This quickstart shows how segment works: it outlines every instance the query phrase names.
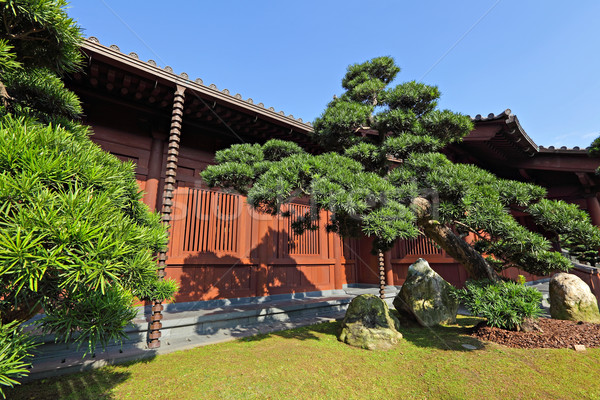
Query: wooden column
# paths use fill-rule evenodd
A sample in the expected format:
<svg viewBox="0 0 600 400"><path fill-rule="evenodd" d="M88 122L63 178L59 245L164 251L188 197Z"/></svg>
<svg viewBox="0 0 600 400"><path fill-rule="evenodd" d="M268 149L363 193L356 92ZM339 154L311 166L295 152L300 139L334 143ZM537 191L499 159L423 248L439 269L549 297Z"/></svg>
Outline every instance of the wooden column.
<svg viewBox="0 0 600 400"><path fill-rule="evenodd" d="M587 206L587 210L590 216L592 223L597 226L600 226L600 204L596 195L595 193L594 195L587 198L586 199Z"/></svg>
<svg viewBox="0 0 600 400"><path fill-rule="evenodd" d="M171 123L168 147L165 183L163 194L162 221L168 228L171 220L171 216L176 180L177 164L178 160L182 121L185 97L185 88L181 86L177 85L174 97ZM152 309L153 313L151 317L150 330L148 336L148 348L153 349L160 347L160 330L162 327L162 299L154 299ZM159 252L158 259L158 272L160 279L164 278L167 257L166 250Z"/></svg>
<svg viewBox="0 0 600 400"><path fill-rule="evenodd" d="M334 233L331 233L333 240L332 246L333 248L333 256L335 260L334 269L334 289L342 289L344 281L343 272L343 267L341 262L342 254L343 254L342 243L340 236Z"/></svg>
<svg viewBox="0 0 600 400"><path fill-rule="evenodd" d="M257 297L269 295L268 280L268 264L272 257L273 240L277 240L271 236L276 231L271 229L271 222L258 213L254 212L253 216L259 220L252 223L257 222L258 227L257 231L258 247L256 250L256 255L258 259L256 274L256 287L255 292Z"/></svg>
<svg viewBox="0 0 600 400"><path fill-rule="evenodd" d="M391 250L384 252L384 261L386 276L386 282L388 286L394 286L394 281L392 265L391 260Z"/></svg>
<svg viewBox="0 0 600 400"><path fill-rule="evenodd" d="M150 152L148 174L145 189L145 194L143 200L152 211L156 211L156 208L158 200L158 190L163 162L163 155L164 141L167 139L167 135L163 133L153 132L152 135L151 151Z"/></svg>

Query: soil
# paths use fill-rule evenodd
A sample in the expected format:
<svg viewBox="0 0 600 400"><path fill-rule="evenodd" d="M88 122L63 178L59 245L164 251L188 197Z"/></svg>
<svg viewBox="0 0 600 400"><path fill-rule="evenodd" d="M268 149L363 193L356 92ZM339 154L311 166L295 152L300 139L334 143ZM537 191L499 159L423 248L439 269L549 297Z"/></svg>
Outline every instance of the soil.
<svg viewBox="0 0 600 400"><path fill-rule="evenodd" d="M484 322L474 327L471 335L481 340L485 340L490 341L514 348L574 348L575 345L583 345L587 348L600 348L600 324L589 323L550 319L551 318L541 318L534 322L540 328L529 332L517 331L513 331L486 326Z"/></svg>

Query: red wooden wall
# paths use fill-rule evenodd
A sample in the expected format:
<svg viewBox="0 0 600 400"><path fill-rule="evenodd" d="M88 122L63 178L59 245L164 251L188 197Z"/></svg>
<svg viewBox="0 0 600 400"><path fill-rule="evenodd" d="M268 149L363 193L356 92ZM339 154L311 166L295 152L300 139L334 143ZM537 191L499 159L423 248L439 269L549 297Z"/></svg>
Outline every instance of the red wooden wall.
<svg viewBox="0 0 600 400"><path fill-rule="evenodd" d="M213 153L191 145L183 145L180 150L173 217L166 272L167 276L179 281L182 287L176 301L190 301L270 295L339 289L345 284L361 283L377 285L379 281L378 262L371 252L371 240L366 238L341 240L338 236L327 232L323 223L316 229L297 236L290 227L293 217L272 216L259 213L250 209L243 196L210 190L202 183L199 173L212 162ZM160 210L166 158L166 136L155 132L144 132L133 126L123 125L123 119L119 119L114 126L95 126L93 140L106 150L125 160L136 163L136 177L141 189L147 192L143 200L151 207ZM390 253L392 275L395 286L404 283L409 265L421 257L425 258L440 275L454 285L461 287L467 278L465 269L425 237L398 242ZM308 210L307 204L295 203L289 206L293 214L302 215ZM513 278L522 273L530 280L538 278L516 270L507 270L505 275ZM329 214L322 212L320 221L325 221Z"/></svg>
<svg viewBox="0 0 600 400"><path fill-rule="evenodd" d="M327 232L323 223L314 231L309 230L301 235L295 234L290 226L295 215L303 215L308 209L307 205L293 203L288 206L292 212L291 217L272 216L256 212L247 205L243 196L199 188L180 187L176 191L168 257L167 276L179 280L182 285L177 301L207 300L222 298L261 296L290 293L342 289L342 284L355 282L355 262L352 258L357 242L347 241L345 256L341 250L341 242L338 236ZM325 221L328 216L324 211L321 215L321 221Z"/></svg>
<svg viewBox="0 0 600 400"><path fill-rule="evenodd" d="M586 282L595 296L600 302L600 273L598 269L586 266L578 266L568 271L574 274L581 278L585 282Z"/></svg>

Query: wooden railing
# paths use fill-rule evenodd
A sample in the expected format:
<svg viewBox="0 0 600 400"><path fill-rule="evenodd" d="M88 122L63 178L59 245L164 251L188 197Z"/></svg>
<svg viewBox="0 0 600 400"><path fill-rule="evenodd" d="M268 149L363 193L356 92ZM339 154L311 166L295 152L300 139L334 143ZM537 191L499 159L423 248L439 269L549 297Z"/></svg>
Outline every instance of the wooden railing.
<svg viewBox="0 0 600 400"><path fill-rule="evenodd" d="M429 238L422 236L420 236L414 239L399 240L394 247L392 255L392 258L399 259L403 259L408 256L418 256L420 257L428 255L440 255L444 254L443 250Z"/></svg>

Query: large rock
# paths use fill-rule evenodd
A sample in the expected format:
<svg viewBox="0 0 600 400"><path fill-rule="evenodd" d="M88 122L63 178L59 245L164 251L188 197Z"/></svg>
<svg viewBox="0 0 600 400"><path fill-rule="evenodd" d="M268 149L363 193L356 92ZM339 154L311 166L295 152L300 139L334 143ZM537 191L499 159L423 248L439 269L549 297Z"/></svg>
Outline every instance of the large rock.
<svg viewBox="0 0 600 400"><path fill-rule="evenodd" d="M552 318L557 319L589 322L600 323L600 315L597 300L586 283L577 276L572 274L562 273L557 273L550 281L549 287L550 307L550 313Z"/></svg>
<svg viewBox="0 0 600 400"><path fill-rule="evenodd" d="M385 301L374 295L370 294L366 294L355 297L349 305L344 319L342 323L342 330L339 336L339 340L353 346L371 350L386 350L398 343L402 336L398 331L400 324L397 318L389 313L389 309Z"/></svg>
<svg viewBox="0 0 600 400"><path fill-rule="evenodd" d="M402 286L401 290L393 301L394 306L399 312L407 314L417 320L418 323L423 326L431 326L443 323L451 323L456 321L456 316L458 308L458 301L451 294L453 287L431 268L426 260L421 258L414 263L408 268L408 272L406 280Z"/></svg>

